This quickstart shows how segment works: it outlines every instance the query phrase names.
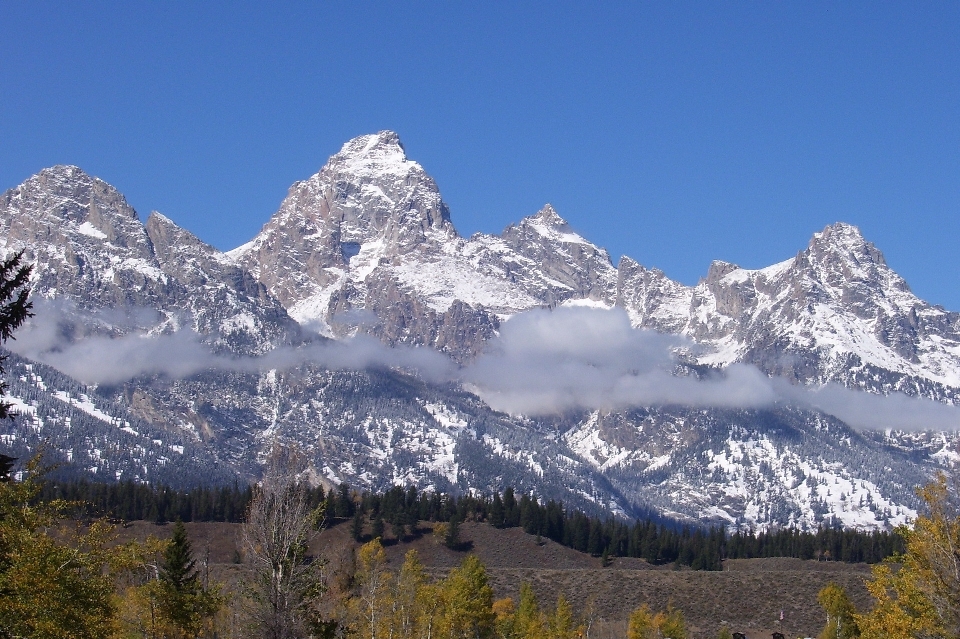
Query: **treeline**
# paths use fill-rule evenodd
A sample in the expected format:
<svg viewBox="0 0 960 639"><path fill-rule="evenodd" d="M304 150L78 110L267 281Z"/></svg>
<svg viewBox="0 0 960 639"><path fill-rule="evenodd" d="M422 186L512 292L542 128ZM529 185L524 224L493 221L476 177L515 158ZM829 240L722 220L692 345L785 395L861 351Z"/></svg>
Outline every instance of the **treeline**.
<svg viewBox="0 0 960 639"><path fill-rule="evenodd" d="M522 494L518 499L512 487L488 497L471 495L455 496L397 486L383 493L357 492L344 483L335 489L311 488L306 493L311 508L324 503L328 520L352 519L353 536L360 541L389 534L397 540L416 533L420 521L460 523L466 521L485 522L498 528L520 527L529 534L541 536L578 551L606 559L614 557L638 557L654 564L674 563L700 570L720 570L724 559L787 557L833 561L875 563L904 550L904 541L898 534L823 527L814 533L788 529L760 533L746 532L727 533L723 527L696 527L671 521L603 519L568 509L553 499L541 504L536 496ZM173 520L243 522L253 494L251 486L202 487L187 491L130 482L102 483L83 481L45 483L40 498L47 501L58 498L85 503L89 516L106 516L122 520L145 520L161 523Z"/></svg>
<svg viewBox="0 0 960 639"><path fill-rule="evenodd" d="M906 546L904 538L899 533L886 531L864 532L848 529L822 527L815 533L800 532L794 529L783 529L766 533L754 534L734 533L726 538L724 557L732 559L774 557L791 557L809 560L838 561L852 563L878 563L884 559L905 552Z"/></svg>
<svg viewBox="0 0 960 639"><path fill-rule="evenodd" d="M592 517L578 511L565 509L562 503L551 500L541 504L536 497L524 494L518 498L511 487L491 498L469 495L458 497L395 487L381 494L367 493L350 499L348 487L329 494L327 512L339 518L353 517L354 538L363 542L364 523L372 521L371 536L378 537L388 530L398 539L414 532L418 521L462 522L469 521L485 522L498 528L520 527L529 534L538 535L579 551L601 557L637 557L655 564L675 563L701 570L721 570L722 560L770 557L787 557L833 561L875 563L903 551L905 542L899 534L886 531L865 532L849 529L822 527L815 532L786 529L762 533L740 532L730 534L722 527L695 527L668 520L658 522L650 518L629 523L619 519Z"/></svg>

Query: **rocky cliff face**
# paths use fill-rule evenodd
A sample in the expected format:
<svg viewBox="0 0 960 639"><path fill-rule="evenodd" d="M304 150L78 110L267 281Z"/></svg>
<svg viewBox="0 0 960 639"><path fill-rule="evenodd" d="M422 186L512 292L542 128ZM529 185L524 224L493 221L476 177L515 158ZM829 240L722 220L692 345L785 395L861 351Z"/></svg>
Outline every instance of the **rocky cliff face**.
<svg viewBox="0 0 960 639"><path fill-rule="evenodd" d="M704 280L691 290L691 308L681 331L713 351L703 356L701 362L723 366L738 361L756 364L767 373L807 385L834 381L850 387L885 393L895 391L953 401L960 381L960 315L933 306L914 296L903 279L887 266L881 253L853 227L839 222L814 235L808 247L794 258L761 270L749 270L715 261ZM673 326L683 323L684 315L677 315Z"/></svg>
<svg viewBox="0 0 960 639"><path fill-rule="evenodd" d="M27 260L35 264L32 288L34 297L65 302L86 313L77 315L71 330L78 334L93 333L120 334L147 327L156 332L170 332L187 326L202 335L215 348L243 354L262 353L277 345L298 339L299 329L276 299L249 273L223 259L222 254L160 214L153 213L144 227L135 211L113 187L73 166L58 166L45 170L0 197L0 250L6 253L23 249ZM108 309L126 311L126 319L97 320L98 311Z"/></svg>
<svg viewBox="0 0 960 639"><path fill-rule="evenodd" d="M116 189L74 167L53 166L0 196L0 253L22 250L35 265L34 296L64 305L63 341L89 336L155 336L190 329L223 359L199 373L148 375L110 385L88 388L40 364L17 359L11 393L25 418L0 430L0 443L19 453L48 437L66 460L82 460L81 469L117 478L171 481L177 477L165 464L187 464L191 481L202 475L204 464L217 468L210 481L255 474L262 452L277 440L296 443L311 455L317 475L375 489L402 482L449 490L485 490L510 485L585 507L628 514L648 506L686 517L750 526L837 523L877 528L903 522L916 505L911 488L934 469L960 459L956 434L863 433L815 410L785 407L742 410L673 406L585 412L537 419L499 414L453 383L432 384L397 370L338 370L300 359L257 359L321 341L367 334L389 345L426 345L468 365L512 316L531 309L573 305L625 309L633 326L687 337L686 372L701 375L742 361L797 385L832 383L882 394L896 391L954 404L960 396L960 316L919 300L855 227L838 223L814 235L808 247L784 262L756 271L717 261L697 286L686 286L625 256L615 268L606 252L576 233L550 205L497 235L458 236L435 182L405 152L394 132L351 139L315 176L293 185L279 209L250 243L223 254L156 212L143 224Z"/></svg>
<svg viewBox="0 0 960 639"><path fill-rule="evenodd" d="M880 392L898 391L953 401L960 386L960 316L926 304L886 264L881 253L851 225L835 224L814 235L808 247L795 257L765 269L749 270L716 261L698 286L687 287L626 257L614 268L607 253L573 231L550 205L496 236L480 234L465 240L457 235L436 185L418 164L408 159L395 133L383 132L349 141L313 178L294 185L280 209L253 241L227 254L236 264L252 272L295 318L335 338L365 331L391 344L404 343L432 346L466 362L476 355L505 318L532 308L572 304L624 307L636 327L689 336L702 347L698 362L716 367L738 362L754 363L766 372L802 384L832 382Z"/></svg>

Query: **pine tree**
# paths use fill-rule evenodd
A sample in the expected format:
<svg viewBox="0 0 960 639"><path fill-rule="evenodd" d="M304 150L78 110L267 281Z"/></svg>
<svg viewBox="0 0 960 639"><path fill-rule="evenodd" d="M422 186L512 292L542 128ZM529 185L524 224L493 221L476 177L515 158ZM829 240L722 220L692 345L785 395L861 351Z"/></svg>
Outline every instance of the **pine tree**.
<svg viewBox="0 0 960 639"><path fill-rule="evenodd" d="M504 504L500 497L499 492L495 492L494 495L490 513L490 524L497 528L503 528L505 524Z"/></svg>
<svg viewBox="0 0 960 639"><path fill-rule="evenodd" d="M214 615L222 604L217 587L207 590L202 584L193 554L192 546L187 536L185 526L179 518L175 523L172 536L164 552L154 590L160 614L176 633L185 636L196 636L201 630L205 622Z"/></svg>
<svg viewBox="0 0 960 639"><path fill-rule="evenodd" d="M363 540L364 530L364 517L363 512L359 509L356 510L352 521L351 530L351 534L355 541L360 542Z"/></svg>
<svg viewBox="0 0 960 639"><path fill-rule="evenodd" d="M459 550L461 546L461 542L460 538L458 517L454 516L450 520L444 540L445 546L453 550Z"/></svg>
<svg viewBox="0 0 960 639"><path fill-rule="evenodd" d="M0 483L11 481L11 474L14 464L18 459L2 454L0 454Z"/></svg>
<svg viewBox="0 0 960 639"><path fill-rule="evenodd" d="M378 513L374 519L372 525L371 535L373 539L378 539L382 540L384 536L385 529L385 525L382 516Z"/></svg>
<svg viewBox="0 0 960 639"><path fill-rule="evenodd" d="M23 265L23 250L0 262L0 345L13 337L13 332L22 325L25 320L33 315L31 311L32 303L27 301L29 293L28 284L33 265ZM9 418L11 404L6 402L0 402L0 419ZM0 396L6 392L7 384L0 379ZM2 362L7 358L0 356L0 375L3 374Z"/></svg>

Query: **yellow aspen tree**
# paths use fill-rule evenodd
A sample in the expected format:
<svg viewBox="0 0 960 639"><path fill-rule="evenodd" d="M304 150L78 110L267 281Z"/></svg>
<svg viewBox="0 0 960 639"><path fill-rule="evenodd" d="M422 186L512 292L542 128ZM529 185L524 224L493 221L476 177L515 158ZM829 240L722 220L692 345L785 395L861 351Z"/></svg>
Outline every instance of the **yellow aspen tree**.
<svg viewBox="0 0 960 639"><path fill-rule="evenodd" d="M446 599L447 594L443 584L424 584L417 593L417 639L441 639L445 636L445 613L447 604Z"/></svg>
<svg viewBox="0 0 960 639"><path fill-rule="evenodd" d="M660 636L671 639L686 639L688 635L684 618L682 612L671 605L668 605L667 610L656 615L655 620L655 625Z"/></svg>
<svg viewBox="0 0 960 639"><path fill-rule="evenodd" d="M353 599L351 608L354 630L359 639L387 639L389 634L391 602L390 583L394 577L386 568L386 555L378 537L362 546L357 550L355 579L357 586L357 596Z"/></svg>
<svg viewBox="0 0 960 639"><path fill-rule="evenodd" d="M657 628L654 622L654 615L647 604L644 604L632 612L629 618L627 635L628 639L656 639Z"/></svg>
<svg viewBox="0 0 960 639"><path fill-rule="evenodd" d="M513 639L516 614L516 607L512 598L508 597L494 601L492 608L495 619L496 636L500 639Z"/></svg>
<svg viewBox="0 0 960 639"><path fill-rule="evenodd" d="M928 507L929 514L918 517L911 529L901 529L906 543L906 553L896 559L900 567L886 563L873 567L873 580L866 585L876 602L871 611L854 617L864 639L884 638L901 639L953 638L960 636L960 511L956 485L952 485L941 472L933 481L918 491Z"/></svg>
<svg viewBox="0 0 960 639"><path fill-rule="evenodd" d="M416 639L418 632L417 626L420 615L419 607L421 600L419 595L427 581L423 566L415 549L406 553L404 562L394 582L394 591L391 597L393 608L393 616L391 638L396 639Z"/></svg>
<svg viewBox="0 0 960 639"><path fill-rule="evenodd" d="M449 639L485 639L494 637L493 591L489 584L484 566L476 556L470 555L464 559L459 567L451 571L444 583L445 599L444 629Z"/></svg>
<svg viewBox="0 0 960 639"><path fill-rule="evenodd" d="M35 499L40 490L43 472L39 455L28 463L23 481L0 481L0 636L39 639L98 639L115 636L119 629L111 566L115 553L111 546L115 539L114 527L100 520L85 529L63 525L73 504L60 500L37 504Z"/></svg>
<svg viewBox="0 0 960 639"><path fill-rule="evenodd" d="M549 636L553 639L576 639L582 635L585 627L577 621L573 613L571 605L562 595L559 595L554 613L549 621Z"/></svg>
<svg viewBox="0 0 960 639"><path fill-rule="evenodd" d="M818 594L818 601L827 614L827 622L817 639L850 639L861 636L854 616L856 611L845 590L835 583L829 582Z"/></svg>
<svg viewBox="0 0 960 639"><path fill-rule="evenodd" d="M542 639L545 635L545 623L532 587L528 582L523 582L520 588L519 599L513 629L515 639Z"/></svg>

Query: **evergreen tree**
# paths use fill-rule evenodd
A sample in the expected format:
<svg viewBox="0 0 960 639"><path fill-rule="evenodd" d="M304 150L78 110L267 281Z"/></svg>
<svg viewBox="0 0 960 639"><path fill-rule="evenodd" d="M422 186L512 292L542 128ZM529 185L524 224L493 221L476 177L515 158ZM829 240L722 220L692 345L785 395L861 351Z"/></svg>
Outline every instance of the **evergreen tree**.
<svg viewBox="0 0 960 639"><path fill-rule="evenodd" d="M214 615L222 603L216 588L209 591L203 587L193 554L192 546L187 536L185 526L179 518L174 525L172 536L163 554L163 558L160 564L156 588L159 611L179 635L189 637L199 634L206 620Z"/></svg>
<svg viewBox="0 0 960 639"><path fill-rule="evenodd" d="M398 513L395 517L391 525L391 532L398 542L403 540L406 535L406 529L402 513Z"/></svg>
<svg viewBox="0 0 960 639"><path fill-rule="evenodd" d="M28 283L33 266L23 264L23 250L0 262L0 345L13 337L13 332L22 325L25 320L33 315L31 311L32 303L27 301L29 293ZM11 405L7 402L0 402L0 419L9 418ZM0 396L6 392L7 384L0 379ZM4 374L2 364L6 357L0 356L0 375Z"/></svg>
<svg viewBox="0 0 960 639"><path fill-rule="evenodd" d="M503 500L505 521L504 526L509 527L519 526L520 520L520 515L519 508L516 501L513 488L509 487L505 490Z"/></svg>
<svg viewBox="0 0 960 639"><path fill-rule="evenodd" d="M18 459L2 454L0 454L0 483L11 481L11 474L14 464Z"/></svg>
<svg viewBox="0 0 960 639"><path fill-rule="evenodd" d="M461 546L461 543L459 531L459 523L457 517L453 516L450 520L444 540L445 547L455 550L459 550Z"/></svg>
<svg viewBox="0 0 960 639"><path fill-rule="evenodd" d="M504 502L501 500L499 492L495 492L490 512L490 524L497 528L503 528L505 524Z"/></svg>
<svg viewBox="0 0 960 639"><path fill-rule="evenodd" d="M374 519L372 524L371 535L373 539L378 539L382 540L384 536L385 528L384 521L381 515L378 513Z"/></svg>
<svg viewBox="0 0 960 639"><path fill-rule="evenodd" d="M355 541L360 542L363 540L364 530L364 516L361 510L357 508L352 521L351 530L351 534Z"/></svg>

